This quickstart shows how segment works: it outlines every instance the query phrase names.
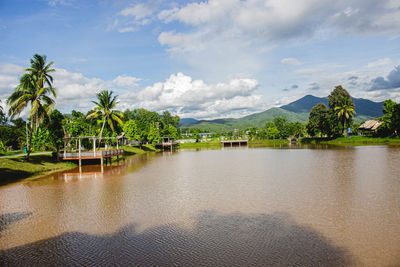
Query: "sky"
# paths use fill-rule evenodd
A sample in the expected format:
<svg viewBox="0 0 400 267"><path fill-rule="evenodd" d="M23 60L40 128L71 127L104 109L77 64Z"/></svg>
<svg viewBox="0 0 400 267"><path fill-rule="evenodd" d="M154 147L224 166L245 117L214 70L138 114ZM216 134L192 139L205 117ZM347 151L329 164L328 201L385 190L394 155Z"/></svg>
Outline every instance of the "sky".
<svg viewBox="0 0 400 267"><path fill-rule="evenodd" d="M73 109L86 112L94 107L93 101L100 90L112 90L119 98L119 110L143 108L161 113L166 110L183 118L210 119L229 117L239 117L289 103L308 94L325 97L338 85L342 85L354 97L380 101L391 99L400 103L400 0L225 0L181 1L156 0L150 1L99 0L0 0L0 98L5 109L5 100L14 90L34 54L46 55L48 62L53 61L56 71L52 74L57 92L56 108L67 114Z"/></svg>

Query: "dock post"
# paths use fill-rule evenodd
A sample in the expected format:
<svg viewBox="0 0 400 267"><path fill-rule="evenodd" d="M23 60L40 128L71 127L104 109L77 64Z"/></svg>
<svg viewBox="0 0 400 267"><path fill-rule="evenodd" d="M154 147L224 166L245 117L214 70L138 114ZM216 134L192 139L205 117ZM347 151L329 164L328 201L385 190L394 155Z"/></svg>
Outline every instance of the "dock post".
<svg viewBox="0 0 400 267"><path fill-rule="evenodd" d="M82 161L80 157L79 159L79 171L81 174L82 170Z"/></svg>
<svg viewBox="0 0 400 267"><path fill-rule="evenodd" d="M103 158L101 155L101 171L103 174L104 171L103 162Z"/></svg>

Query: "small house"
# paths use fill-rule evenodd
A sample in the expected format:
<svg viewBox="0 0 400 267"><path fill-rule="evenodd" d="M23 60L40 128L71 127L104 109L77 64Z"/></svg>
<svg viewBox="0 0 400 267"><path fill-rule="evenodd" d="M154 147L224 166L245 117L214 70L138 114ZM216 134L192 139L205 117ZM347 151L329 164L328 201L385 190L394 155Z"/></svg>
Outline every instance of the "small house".
<svg viewBox="0 0 400 267"><path fill-rule="evenodd" d="M374 133L376 133L378 129L378 128L384 123L378 120L367 120L369 121L365 121L358 129L361 135L369 134Z"/></svg>

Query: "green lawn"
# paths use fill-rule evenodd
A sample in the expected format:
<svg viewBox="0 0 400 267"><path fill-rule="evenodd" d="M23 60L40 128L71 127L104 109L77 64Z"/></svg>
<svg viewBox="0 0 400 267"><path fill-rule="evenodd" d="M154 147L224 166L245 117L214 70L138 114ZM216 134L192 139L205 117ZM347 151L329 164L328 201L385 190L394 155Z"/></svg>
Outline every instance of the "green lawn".
<svg viewBox="0 0 400 267"><path fill-rule="evenodd" d="M340 137L335 139L321 138L303 138L299 141L302 143L311 144L322 144L343 145L352 145L356 146L369 145L400 145L400 139L398 138L382 138L376 137L354 136L350 136L348 137Z"/></svg>
<svg viewBox="0 0 400 267"><path fill-rule="evenodd" d="M52 171L59 170L74 168L76 165L70 162L60 162L53 158L52 155L32 155L27 162L24 156L8 158L0 158L0 183L26 178L36 175L41 174Z"/></svg>
<svg viewBox="0 0 400 267"><path fill-rule="evenodd" d="M190 149L207 148L221 148L222 146L222 144L218 141L210 141L212 142L207 142L189 143L183 143L179 144L179 148L182 149Z"/></svg>

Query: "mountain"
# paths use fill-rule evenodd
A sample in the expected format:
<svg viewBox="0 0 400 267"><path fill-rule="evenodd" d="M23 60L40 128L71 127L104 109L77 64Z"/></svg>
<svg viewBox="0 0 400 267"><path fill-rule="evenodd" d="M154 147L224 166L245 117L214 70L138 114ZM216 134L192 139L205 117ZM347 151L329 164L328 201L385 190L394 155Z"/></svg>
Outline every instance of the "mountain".
<svg viewBox="0 0 400 267"><path fill-rule="evenodd" d="M307 95L289 104L282 106L281 108L292 112L299 113L309 113L314 106L319 103L324 103L328 108L328 98L326 97L323 98L310 95ZM380 117L384 114L382 112L383 108L383 102L374 102L370 100L359 98L355 98L351 97L355 105L356 116L364 116L371 117L375 118Z"/></svg>
<svg viewBox="0 0 400 267"><path fill-rule="evenodd" d="M198 122L199 121L193 118L182 118L179 123L180 125L190 123L190 124L194 124Z"/></svg>
<svg viewBox="0 0 400 267"><path fill-rule="evenodd" d="M195 119L189 123L182 123L181 127L188 128L198 128L207 131L226 131L234 129L245 129L251 127L264 127L266 122L272 121L274 117L278 117L278 116L287 118L291 122L299 121L304 123L307 122L309 113L313 106L319 103L325 103L328 107L328 97L323 98L310 95L307 95L293 102L278 108L279 107L272 108L262 112L253 114L240 118L228 118L220 119L195 121ZM370 100L359 98L352 98L355 105L356 114L354 120L357 122L361 122L370 119L382 116L383 102L374 102Z"/></svg>

